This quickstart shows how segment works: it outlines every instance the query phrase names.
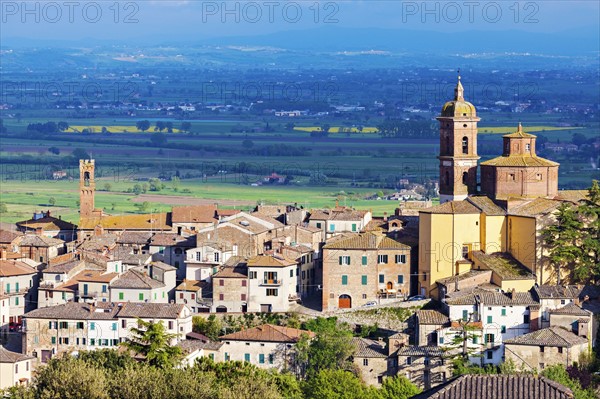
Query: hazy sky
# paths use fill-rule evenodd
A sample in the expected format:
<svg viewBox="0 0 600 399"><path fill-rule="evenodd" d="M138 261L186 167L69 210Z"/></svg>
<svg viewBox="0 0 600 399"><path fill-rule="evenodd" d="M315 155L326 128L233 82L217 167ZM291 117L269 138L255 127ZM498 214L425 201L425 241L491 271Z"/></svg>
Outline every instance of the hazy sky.
<svg viewBox="0 0 600 399"><path fill-rule="evenodd" d="M0 37L19 37L43 40L89 38L126 40L144 38L192 41L215 36L264 34L294 29L306 29L325 26L420 29L447 32L471 30L499 30L514 29L533 32L553 32L593 27L599 30L600 2L595 0L583 1L554 1L550 0L530 1L390 1L367 0L345 1L242 1L238 2L178 0L162 1L86 1L66 0L29 2L0 0Z"/></svg>

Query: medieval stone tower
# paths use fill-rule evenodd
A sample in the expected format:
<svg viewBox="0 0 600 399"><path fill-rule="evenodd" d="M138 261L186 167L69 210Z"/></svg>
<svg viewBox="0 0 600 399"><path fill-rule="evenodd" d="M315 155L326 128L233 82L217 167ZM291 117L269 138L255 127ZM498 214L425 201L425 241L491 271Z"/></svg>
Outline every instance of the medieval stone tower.
<svg viewBox="0 0 600 399"><path fill-rule="evenodd" d="M440 154L438 158L440 162L440 203L457 200L463 200L470 194L477 193L477 163L480 158L477 154L477 122L481 119L476 116L476 108L464 99L464 90L459 74L457 84L454 91L454 99L444 104L440 116L436 118L440 124Z"/></svg>
<svg viewBox="0 0 600 399"><path fill-rule="evenodd" d="M95 161L91 159L89 160L80 160L80 182L79 186L80 194L80 217L92 217L94 214L95 206L94 202L95 190L95 182L94 178L95 166Z"/></svg>

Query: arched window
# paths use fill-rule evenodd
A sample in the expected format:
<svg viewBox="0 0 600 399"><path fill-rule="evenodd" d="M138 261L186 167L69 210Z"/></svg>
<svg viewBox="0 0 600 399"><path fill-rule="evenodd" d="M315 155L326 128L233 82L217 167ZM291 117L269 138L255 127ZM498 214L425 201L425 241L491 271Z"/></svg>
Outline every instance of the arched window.
<svg viewBox="0 0 600 399"><path fill-rule="evenodd" d="M446 143L446 151L447 153L451 153L452 151L451 152L450 141L450 137L448 134L445 139Z"/></svg>
<svg viewBox="0 0 600 399"><path fill-rule="evenodd" d="M462 182L463 184L468 186L468 174L467 172L463 172L462 177Z"/></svg>
<svg viewBox="0 0 600 399"><path fill-rule="evenodd" d="M450 175L449 171L446 171L445 174L445 183L447 186L450 185Z"/></svg>
<svg viewBox="0 0 600 399"><path fill-rule="evenodd" d="M464 154L468 154L468 137L464 136L462 140L462 153Z"/></svg>
<svg viewBox="0 0 600 399"><path fill-rule="evenodd" d="M90 172L86 172L88 171L84 172L84 184L87 188L88 187L90 186Z"/></svg>

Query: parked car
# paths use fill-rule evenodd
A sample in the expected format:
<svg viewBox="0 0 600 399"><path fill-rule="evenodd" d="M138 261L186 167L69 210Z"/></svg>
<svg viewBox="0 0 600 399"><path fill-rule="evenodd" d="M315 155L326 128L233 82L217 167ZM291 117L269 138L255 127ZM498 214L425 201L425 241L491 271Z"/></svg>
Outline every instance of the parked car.
<svg viewBox="0 0 600 399"><path fill-rule="evenodd" d="M426 298L425 296L421 295L417 295L408 298L407 301L418 301L425 300Z"/></svg>
<svg viewBox="0 0 600 399"><path fill-rule="evenodd" d="M363 305L365 307L369 307L378 305L377 304L377 302L375 301L370 301Z"/></svg>

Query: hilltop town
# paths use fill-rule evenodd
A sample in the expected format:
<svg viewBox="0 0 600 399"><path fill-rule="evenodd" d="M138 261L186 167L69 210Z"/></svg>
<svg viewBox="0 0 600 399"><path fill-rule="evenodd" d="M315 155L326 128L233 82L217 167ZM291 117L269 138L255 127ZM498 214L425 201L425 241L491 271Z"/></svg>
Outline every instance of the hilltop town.
<svg viewBox="0 0 600 399"><path fill-rule="evenodd" d="M519 123L503 140L495 158L479 163L477 139L477 108L466 100L460 76L451 100L442 105L439 121L439 204L418 208L400 207L391 215L375 216L373 212L340 205L322 209L307 209L297 204L259 205L251 212L227 209L216 204L176 206L169 211L144 214L111 214L96 206L96 160L80 159L78 180L72 183L79 191L79 223L70 223L47 209L33 214L31 218L0 231L0 327L2 379L0 389L29 384L43 367L55 359L101 350L112 350L142 363L151 359L133 348L143 334L161 323L167 348L178 348L177 368L205 363L246 362L260 369L292 373L301 380L307 372L306 347L319 340L324 330L310 327L333 320L351 331L346 358L366 386L386 390L385 381L399 375L424 392L449 385L462 390L465 384L486 384L485 379L474 376L453 379L463 367L498 368L509 363L517 372L540 373L554 365L573 366L592 356L596 347L600 310L600 281L597 246L600 191L595 181L589 190L558 190L559 164L536 155L536 137ZM564 234L569 222L588 235L579 239ZM389 313L403 316L373 323L372 316ZM595 255L596 266L585 272L582 265ZM510 375L493 379L513 388ZM524 378L523 387L546 380ZM570 393L548 383L566 399ZM564 249L583 248L577 255Z"/></svg>

